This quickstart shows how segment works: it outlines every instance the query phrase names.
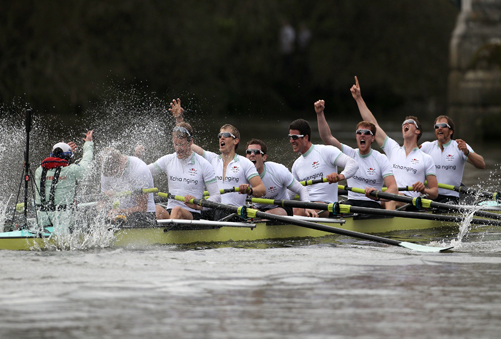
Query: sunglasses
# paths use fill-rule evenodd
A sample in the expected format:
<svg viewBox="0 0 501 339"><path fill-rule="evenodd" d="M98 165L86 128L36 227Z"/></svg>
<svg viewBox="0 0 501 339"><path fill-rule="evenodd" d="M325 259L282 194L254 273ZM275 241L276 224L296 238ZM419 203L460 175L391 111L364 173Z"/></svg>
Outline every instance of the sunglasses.
<svg viewBox="0 0 501 339"><path fill-rule="evenodd" d="M363 129L358 129L357 131L356 129L356 134L361 135L373 135L372 131L371 130Z"/></svg>
<svg viewBox="0 0 501 339"><path fill-rule="evenodd" d="M447 123L438 123L434 125L434 127L435 129L444 128L446 127L450 129L451 128L449 124Z"/></svg>
<svg viewBox="0 0 501 339"><path fill-rule="evenodd" d="M289 139L296 140L300 138L303 138L304 136L305 135L290 134L288 135Z"/></svg>
<svg viewBox="0 0 501 339"><path fill-rule="evenodd" d="M250 155L251 154L257 155L258 153L262 155L266 154L261 150L257 149L247 149L246 152L246 154Z"/></svg>
<svg viewBox="0 0 501 339"><path fill-rule="evenodd" d="M191 135L189 131L185 128L184 127L176 126L173 130L173 132L179 132L185 134L187 134L188 137L191 137Z"/></svg>
<svg viewBox="0 0 501 339"><path fill-rule="evenodd" d="M414 124L417 129L419 129L419 127L417 123L417 122L412 119L407 119L409 120L405 120L402 124L403 127L406 124Z"/></svg>
<svg viewBox="0 0 501 339"><path fill-rule="evenodd" d="M231 134L233 133L227 132L222 132L218 134L218 139L220 139L222 137L228 138L229 137L233 137L231 138L236 139L235 135Z"/></svg>

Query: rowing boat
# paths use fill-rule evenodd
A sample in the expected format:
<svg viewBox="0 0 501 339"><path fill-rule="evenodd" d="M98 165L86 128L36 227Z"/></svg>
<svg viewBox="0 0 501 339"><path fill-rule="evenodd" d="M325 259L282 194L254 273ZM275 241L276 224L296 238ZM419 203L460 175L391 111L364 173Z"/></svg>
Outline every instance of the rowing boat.
<svg viewBox="0 0 501 339"><path fill-rule="evenodd" d="M237 222L227 222L202 220L196 221L167 219L157 221L157 226L126 225L116 226L103 226L109 231L103 233L106 238L113 238L105 245L113 247L138 247L152 245L174 245L247 242L293 239L302 239L324 237L333 237L332 233L301 227L291 224L279 224L275 222L260 220ZM342 218L317 218L313 219L317 223L362 233L379 234L401 231L414 231L437 228L450 230L450 234L455 234L458 230L457 223L434 220L426 220L395 217L368 217L355 214L346 215ZM0 233L0 249L11 250L26 250L54 248L58 246L57 236L53 234L53 227L47 227L43 233L32 230L18 230ZM294 218L313 221L312 218L294 217ZM82 237L82 231L78 236Z"/></svg>

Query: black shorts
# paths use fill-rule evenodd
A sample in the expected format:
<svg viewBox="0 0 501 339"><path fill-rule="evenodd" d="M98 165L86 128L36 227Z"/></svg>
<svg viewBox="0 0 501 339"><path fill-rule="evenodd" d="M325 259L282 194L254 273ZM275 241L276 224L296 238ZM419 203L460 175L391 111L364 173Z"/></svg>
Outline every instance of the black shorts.
<svg viewBox="0 0 501 339"><path fill-rule="evenodd" d="M201 213L200 213L189 211L192 215L193 216L193 220L200 220L201 218ZM169 214L170 215L172 211L172 209L167 209L167 211Z"/></svg>

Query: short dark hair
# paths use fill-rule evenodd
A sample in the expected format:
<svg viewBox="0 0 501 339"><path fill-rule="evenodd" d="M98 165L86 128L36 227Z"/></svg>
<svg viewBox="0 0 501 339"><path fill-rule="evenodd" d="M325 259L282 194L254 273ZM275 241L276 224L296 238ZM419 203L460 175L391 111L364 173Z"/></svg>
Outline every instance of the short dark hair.
<svg viewBox="0 0 501 339"><path fill-rule="evenodd" d="M417 140L418 142L422 135L422 129L421 124L418 119L417 117L413 116L407 116L406 115L405 120L411 119L414 120L417 124L418 125L418 129L420 133L418 135Z"/></svg>
<svg viewBox="0 0 501 339"><path fill-rule="evenodd" d="M371 132L372 132L374 137L376 136L376 126L372 123L368 121L361 121L357 124L356 129L358 130L361 126L368 127L369 127Z"/></svg>
<svg viewBox="0 0 501 339"><path fill-rule="evenodd" d="M289 130L298 130L302 135L307 136L308 136L308 141L312 142L311 141L311 127L307 120L301 119L295 119L289 126Z"/></svg>
<svg viewBox="0 0 501 339"><path fill-rule="evenodd" d="M247 141L246 147L248 148L249 145L254 144L260 145L261 149L261 151L265 154L267 154L267 148L265 144L262 140L258 139L251 139L248 143Z"/></svg>
<svg viewBox="0 0 501 339"><path fill-rule="evenodd" d="M450 128L453 132L451 135L451 139L453 139L455 127L455 125L452 119L448 116L444 115L441 115L436 118L434 123L436 124L438 120L442 119L446 119L448 124L449 124Z"/></svg>
<svg viewBox="0 0 501 339"><path fill-rule="evenodd" d="M176 135L178 138L185 139L189 142L193 139L193 135L194 135L192 126L189 124L185 122L180 122L182 123L177 124L173 132L177 134ZM186 129L184 132L176 130L176 127L178 127ZM188 131L189 135L185 132Z"/></svg>
<svg viewBox="0 0 501 339"><path fill-rule="evenodd" d="M230 124L226 124L222 126L221 126L220 130L225 129L230 129L231 133L237 138L240 140L240 134L237 128ZM235 146L235 152L238 148L239 143L238 142Z"/></svg>

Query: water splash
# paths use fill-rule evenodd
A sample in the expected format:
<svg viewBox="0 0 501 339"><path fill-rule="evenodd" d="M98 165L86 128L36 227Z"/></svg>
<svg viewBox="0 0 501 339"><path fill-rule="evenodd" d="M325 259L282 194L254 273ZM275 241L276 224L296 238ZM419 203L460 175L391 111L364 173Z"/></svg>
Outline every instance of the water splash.
<svg viewBox="0 0 501 339"><path fill-rule="evenodd" d="M49 155L53 145L60 141L73 141L79 146L74 156L75 162L82 156L83 134L89 130L94 130L94 151L96 156L103 149L111 146L120 150L123 154L132 155L136 146L142 144L146 150L144 161L149 164L164 155L174 152L171 142L170 132L176 123L168 109L171 103L136 88L122 89L119 85L102 89L102 96L100 103L80 115L75 115L71 124L58 117L40 113L34 109L29 151L32 174L36 169L42 160ZM0 165L3 170L3 176L12 180L3 180L0 184L0 201L7 201L6 197L15 196L9 202L13 204L21 201L13 201L24 196L23 174L24 154L26 147L26 134L24 122L23 108L30 106L19 100L8 105L4 104L0 107ZM75 231L70 234L61 234L57 237L50 237L44 245L50 249L83 249L109 246L113 240L113 233L108 230L109 226L104 222L104 218L94 220L84 226L87 216L76 213L75 218ZM96 157L89 169L86 178L77 186L77 201L88 201L88 197L96 197L100 192L100 170L99 161ZM0 220L2 227L5 223L8 202L4 202L0 207L4 211ZM29 198L33 198L34 188L30 186ZM194 122L195 131L199 125L207 126ZM189 119L193 124L194 114Z"/></svg>

